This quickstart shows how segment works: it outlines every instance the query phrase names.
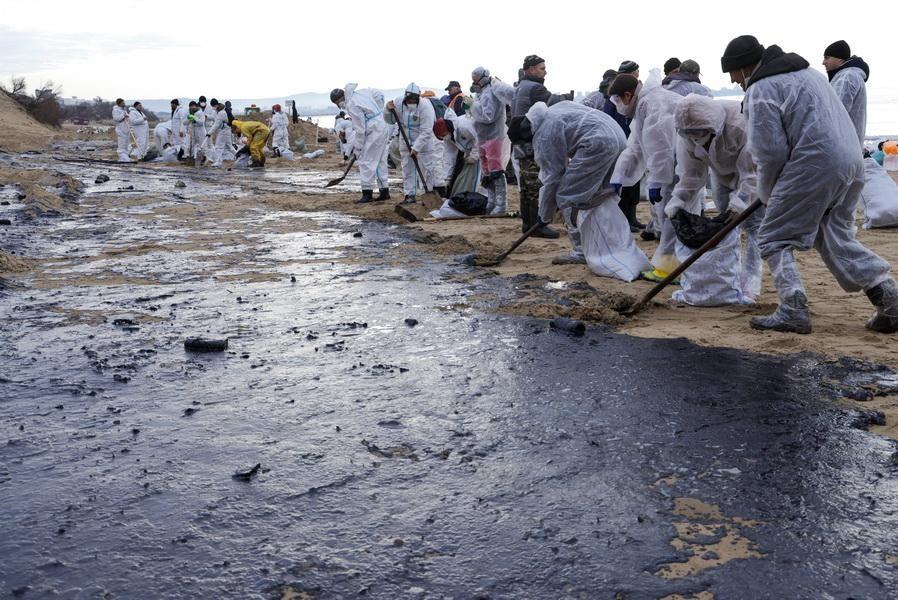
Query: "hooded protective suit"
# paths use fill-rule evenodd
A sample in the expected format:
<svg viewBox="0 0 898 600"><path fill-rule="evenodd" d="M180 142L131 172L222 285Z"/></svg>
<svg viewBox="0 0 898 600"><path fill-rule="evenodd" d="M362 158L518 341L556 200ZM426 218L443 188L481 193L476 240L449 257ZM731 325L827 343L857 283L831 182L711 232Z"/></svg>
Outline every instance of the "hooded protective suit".
<svg viewBox="0 0 898 600"><path fill-rule="evenodd" d="M289 141L289 136L288 132L289 118L283 111L278 111L272 113L270 127L272 134L272 147L277 148L281 151L290 150Z"/></svg>
<svg viewBox="0 0 898 600"><path fill-rule="evenodd" d="M828 73L832 87L847 110L857 132L859 142L863 145L866 130L867 106L866 82L869 76L869 66L859 57L852 57L838 68Z"/></svg>
<svg viewBox="0 0 898 600"><path fill-rule="evenodd" d="M115 129L117 141L117 156L119 161L124 162L131 162L129 151L130 143L130 128L128 118L127 108L114 105L112 111L112 119L115 123Z"/></svg>
<svg viewBox="0 0 898 600"><path fill-rule="evenodd" d="M676 169L678 180L666 209L667 216L672 216L681 208L693 214L701 215L703 191L708 180L709 169L713 184L715 206L721 213L730 209L741 211L757 198L755 166L747 146L747 125L741 111L741 103L734 101L717 101L701 95L689 94L678 104L675 114L675 122L678 132ZM746 240L741 256L740 288L744 296L756 299L760 293L762 263L757 241L757 231L763 216L763 208L752 214L742 225Z"/></svg>
<svg viewBox="0 0 898 600"><path fill-rule="evenodd" d="M562 101L550 107L539 101L526 113L533 132L534 158L540 170L539 218L544 223L552 222L557 209L577 209L577 223L587 264L594 273L627 281L637 279L643 270L650 268L648 260L633 240L625 217L618 207L619 196L611 185L611 175L618 158L627 146L626 138L615 120L602 112L571 101Z"/></svg>
<svg viewBox="0 0 898 600"><path fill-rule="evenodd" d="M357 84L349 82L344 89L345 108L351 119L352 128L354 133L353 150L358 159L362 190L388 189L388 173L387 156L388 128L383 116L383 111L385 103L382 91L375 89L357 89Z"/></svg>
<svg viewBox="0 0 898 600"><path fill-rule="evenodd" d="M128 116L133 132L135 138L137 142L136 158L141 159L146 155L148 147L149 137L149 126L146 116L136 108L132 106L129 110Z"/></svg>
<svg viewBox="0 0 898 600"><path fill-rule="evenodd" d="M440 164L435 154L437 149L433 128L436 118L433 106L428 99L420 96L421 90L413 83L406 88L406 94L418 94L418 104L405 104L404 97L399 97L394 100L395 110L399 125L405 133L411 145L410 150L401 138L399 144L403 177L403 188L405 196L413 196L433 189L434 185L442 182L442 176L437 171ZM389 124L397 123L392 111L386 106L383 110L384 120ZM411 156L411 150L416 151L418 163L426 181L421 181Z"/></svg>
<svg viewBox="0 0 898 600"><path fill-rule="evenodd" d="M234 161L236 156L231 129L228 123L228 116L226 111L223 107L221 110L216 110L209 133L214 137L213 163L214 167L221 167L224 160Z"/></svg>
<svg viewBox="0 0 898 600"><path fill-rule="evenodd" d="M760 64L751 76L743 103L748 129L748 146L757 168L757 194L767 207L758 235L761 254L768 262L783 306L798 292L805 294L791 250L816 248L842 288L847 291L868 290L889 279L889 264L856 241L855 210L863 184L864 172L861 154L857 145L857 131L838 97L822 75L808 68L808 62L796 54L786 54L776 45L764 50Z"/></svg>
<svg viewBox="0 0 898 600"><path fill-rule="evenodd" d="M337 150L338 154L348 157L348 156L352 151L352 146L349 134L352 128L351 120L344 118L337 118L335 122L334 131L338 139Z"/></svg>
<svg viewBox="0 0 898 600"><path fill-rule="evenodd" d="M204 151L207 141L205 124L206 116L202 109L200 109L193 113L188 112L187 120L184 122L187 129L187 135L190 136L192 131L193 141L193 152L195 156ZM188 146L189 144L189 136L188 138Z"/></svg>
<svg viewBox="0 0 898 600"><path fill-rule="evenodd" d="M445 120L452 122L453 128L452 132L442 140L443 150L444 179L447 184L453 183L452 188L448 190L449 198L459 193L477 191L480 179L479 155L477 147L477 139L473 121L469 115L456 116L453 111L446 111Z"/></svg>
<svg viewBox="0 0 898 600"><path fill-rule="evenodd" d="M482 75L480 91L476 95L475 101L469 113L472 118L477 136L483 179L483 185L487 192L488 201L487 208L491 214L505 213L507 189L504 172L510 155L510 143L507 138L506 115L506 108L510 106L514 98L515 88L491 76L488 70L478 67L474 72Z"/></svg>
<svg viewBox="0 0 898 600"><path fill-rule="evenodd" d="M664 275L679 266L675 254L675 232L664 210L673 190L675 180L676 142L677 136L674 121L674 112L682 97L658 85L647 90L643 89L630 103L636 103L635 107L619 105L617 111L632 115L627 147L618 160L611 181L624 187L636 185L647 171L648 190L661 189L661 200L652 206L653 216L661 233L659 245L652 259L653 266ZM616 96L612 98L617 105L619 101Z"/></svg>
<svg viewBox="0 0 898 600"><path fill-rule="evenodd" d="M186 131L187 116L188 112L184 107L178 106L171 111L170 123L172 135L172 145L179 148L186 146L187 142Z"/></svg>

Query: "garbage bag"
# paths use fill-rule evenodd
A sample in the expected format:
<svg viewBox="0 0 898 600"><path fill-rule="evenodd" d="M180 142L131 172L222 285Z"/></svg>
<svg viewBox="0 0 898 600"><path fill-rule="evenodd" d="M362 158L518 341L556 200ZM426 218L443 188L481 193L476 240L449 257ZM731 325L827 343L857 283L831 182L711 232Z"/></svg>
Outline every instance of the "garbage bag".
<svg viewBox="0 0 898 600"><path fill-rule="evenodd" d="M678 240L687 247L694 249L699 248L724 228L729 218L729 213L723 213L713 218L692 214L680 209L671 220Z"/></svg>
<svg viewBox="0 0 898 600"><path fill-rule="evenodd" d="M752 298L741 292L740 231L736 229L726 235L717 246L707 252L680 275L681 289L673 292L672 300L695 306L718 306L732 304L754 304ZM678 240L676 244L676 255L679 261L683 262L690 257L694 250Z"/></svg>
<svg viewBox="0 0 898 600"><path fill-rule="evenodd" d="M435 218L449 219L454 218L465 218L469 216L453 208L450 199L445 199L439 209L433 210L429 214Z"/></svg>
<svg viewBox="0 0 898 600"><path fill-rule="evenodd" d="M453 196L448 201L450 206L455 210L466 215L471 216L482 215L486 214L487 197L482 194L475 192L464 192Z"/></svg>
<svg viewBox="0 0 898 600"><path fill-rule="evenodd" d="M873 158L864 159L865 175L865 183L862 194L862 201L865 218L863 228L868 229L880 227L886 227L898 225L898 187L884 168L877 163Z"/></svg>

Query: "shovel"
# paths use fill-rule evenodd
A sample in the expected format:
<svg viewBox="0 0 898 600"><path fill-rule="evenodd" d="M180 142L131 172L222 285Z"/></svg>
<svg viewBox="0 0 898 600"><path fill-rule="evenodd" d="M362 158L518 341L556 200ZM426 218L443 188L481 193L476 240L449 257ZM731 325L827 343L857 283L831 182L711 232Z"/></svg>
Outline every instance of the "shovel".
<svg viewBox="0 0 898 600"><path fill-rule="evenodd" d="M342 176L329 181L324 187L327 188L332 187L340 183L345 179L353 165L356 160L355 154L354 153Z"/></svg>
<svg viewBox="0 0 898 600"><path fill-rule="evenodd" d="M539 228L545 224L538 219L530 228L517 239L507 251L497 256L492 261L476 261L477 266L488 267L496 266L500 264L516 249Z"/></svg>
<svg viewBox="0 0 898 600"><path fill-rule="evenodd" d="M657 284L637 302L628 308L620 312L626 316L632 316L645 307L647 303L678 277L704 254L711 250L733 230L746 220L753 213L762 206L760 199L756 200L743 211L729 222L665 278Z"/></svg>
<svg viewBox="0 0 898 600"><path fill-rule="evenodd" d="M429 210L439 209L443 203L443 199L436 193L428 188L427 183L419 164L416 155L411 155L414 164L418 174L424 186L426 193L421 196L421 203ZM401 124L395 108L391 108L390 110L398 126L399 131L404 142L410 153L412 151L412 147L405 131Z"/></svg>

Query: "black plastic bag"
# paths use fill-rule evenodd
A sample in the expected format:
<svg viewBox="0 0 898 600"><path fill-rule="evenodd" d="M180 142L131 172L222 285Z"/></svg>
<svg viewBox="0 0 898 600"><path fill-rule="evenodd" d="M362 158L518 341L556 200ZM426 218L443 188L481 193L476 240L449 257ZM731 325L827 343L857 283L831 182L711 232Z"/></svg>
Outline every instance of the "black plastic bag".
<svg viewBox="0 0 898 600"><path fill-rule="evenodd" d="M486 215L486 208L488 200L486 196L476 192L465 192L453 196L449 201L449 205L454 209L468 216Z"/></svg>
<svg viewBox="0 0 898 600"><path fill-rule="evenodd" d="M678 240L691 249L698 249L726 226L731 217L730 213L724 213L712 218L693 214L681 209L671 218Z"/></svg>

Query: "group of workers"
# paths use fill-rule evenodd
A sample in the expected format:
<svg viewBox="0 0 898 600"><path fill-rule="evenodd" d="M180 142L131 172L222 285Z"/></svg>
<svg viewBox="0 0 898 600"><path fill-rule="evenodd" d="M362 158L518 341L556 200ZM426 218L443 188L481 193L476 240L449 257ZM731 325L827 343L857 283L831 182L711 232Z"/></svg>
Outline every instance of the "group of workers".
<svg viewBox="0 0 898 600"><path fill-rule="evenodd" d="M273 154L292 156L289 141L289 118L278 103L274 105L267 125L259 121L234 119L230 102L220 102L214 98L208 103L205 96L201 96L195 101L189 101L186 111L177 98L170 101L171 111L168 120L159 123L153 131L158 155L170 163L186 157L211 161L212 166L221 167L225 161L234 161L244 154L250 158L250 167L263 167L265 163L265 146L270 140ZM149 146L149 125L140 101L127 108L123 99L118 98L113 106L112 115L115 126L118 160L124 162L147 159Z"/></svg>
<svg viewBox="0 0 898 600"><path fill-rule="evenodd" d="M844 291L864 291L876 310L865 327L884 334L898 332L898 289L887 262L856 240L855 212L864 186L863 144L866 125L866 81L870 69L842 40L828 46L822 54L829 81L804 59L775 45L765 47L751 34L733 38L721 57L721 69L746 92L742 102L714 99L700 81L697 61L669 59L662 82L641 81L639 65L631 60L605 72L599 89L577 103L571 94L551 94L545 86L546 62L534 54L525 58L516 85L505 83L481 66L471 72L473 102L463 94L459 82L451 82L443 99L428 97L412 82L401 97L388 101L378 89L360 89L354 84L332 90L330 97L346 117L336 124L344 154L354 156L359 166L363 203L388 200L388 149L391 137L398 141L403 175L403 202L412 203L418 194L435 189L448 198L475 190L484 192L488 214L506 213L506 170L512 150L520 193L522 231L544 238L560 237L550 225L560 212L573 249L552 262L586 264L596 274L625 280L666 278L691 251L678 237L678 226L704 213L705 186L710 183L714 206L726 220L751 210L727 241L683 272L697 305L754 302L760 293L762 265L767 263L780 300L771 315L751 318L754 329L809 334L812 329L806 293L793 252L815 248ZM646 187L652 219L646 226L635 218L641 183ZM635 234L660 241L650 261L635 243ZM720 286L736 293L719 294Z"/></svg>

